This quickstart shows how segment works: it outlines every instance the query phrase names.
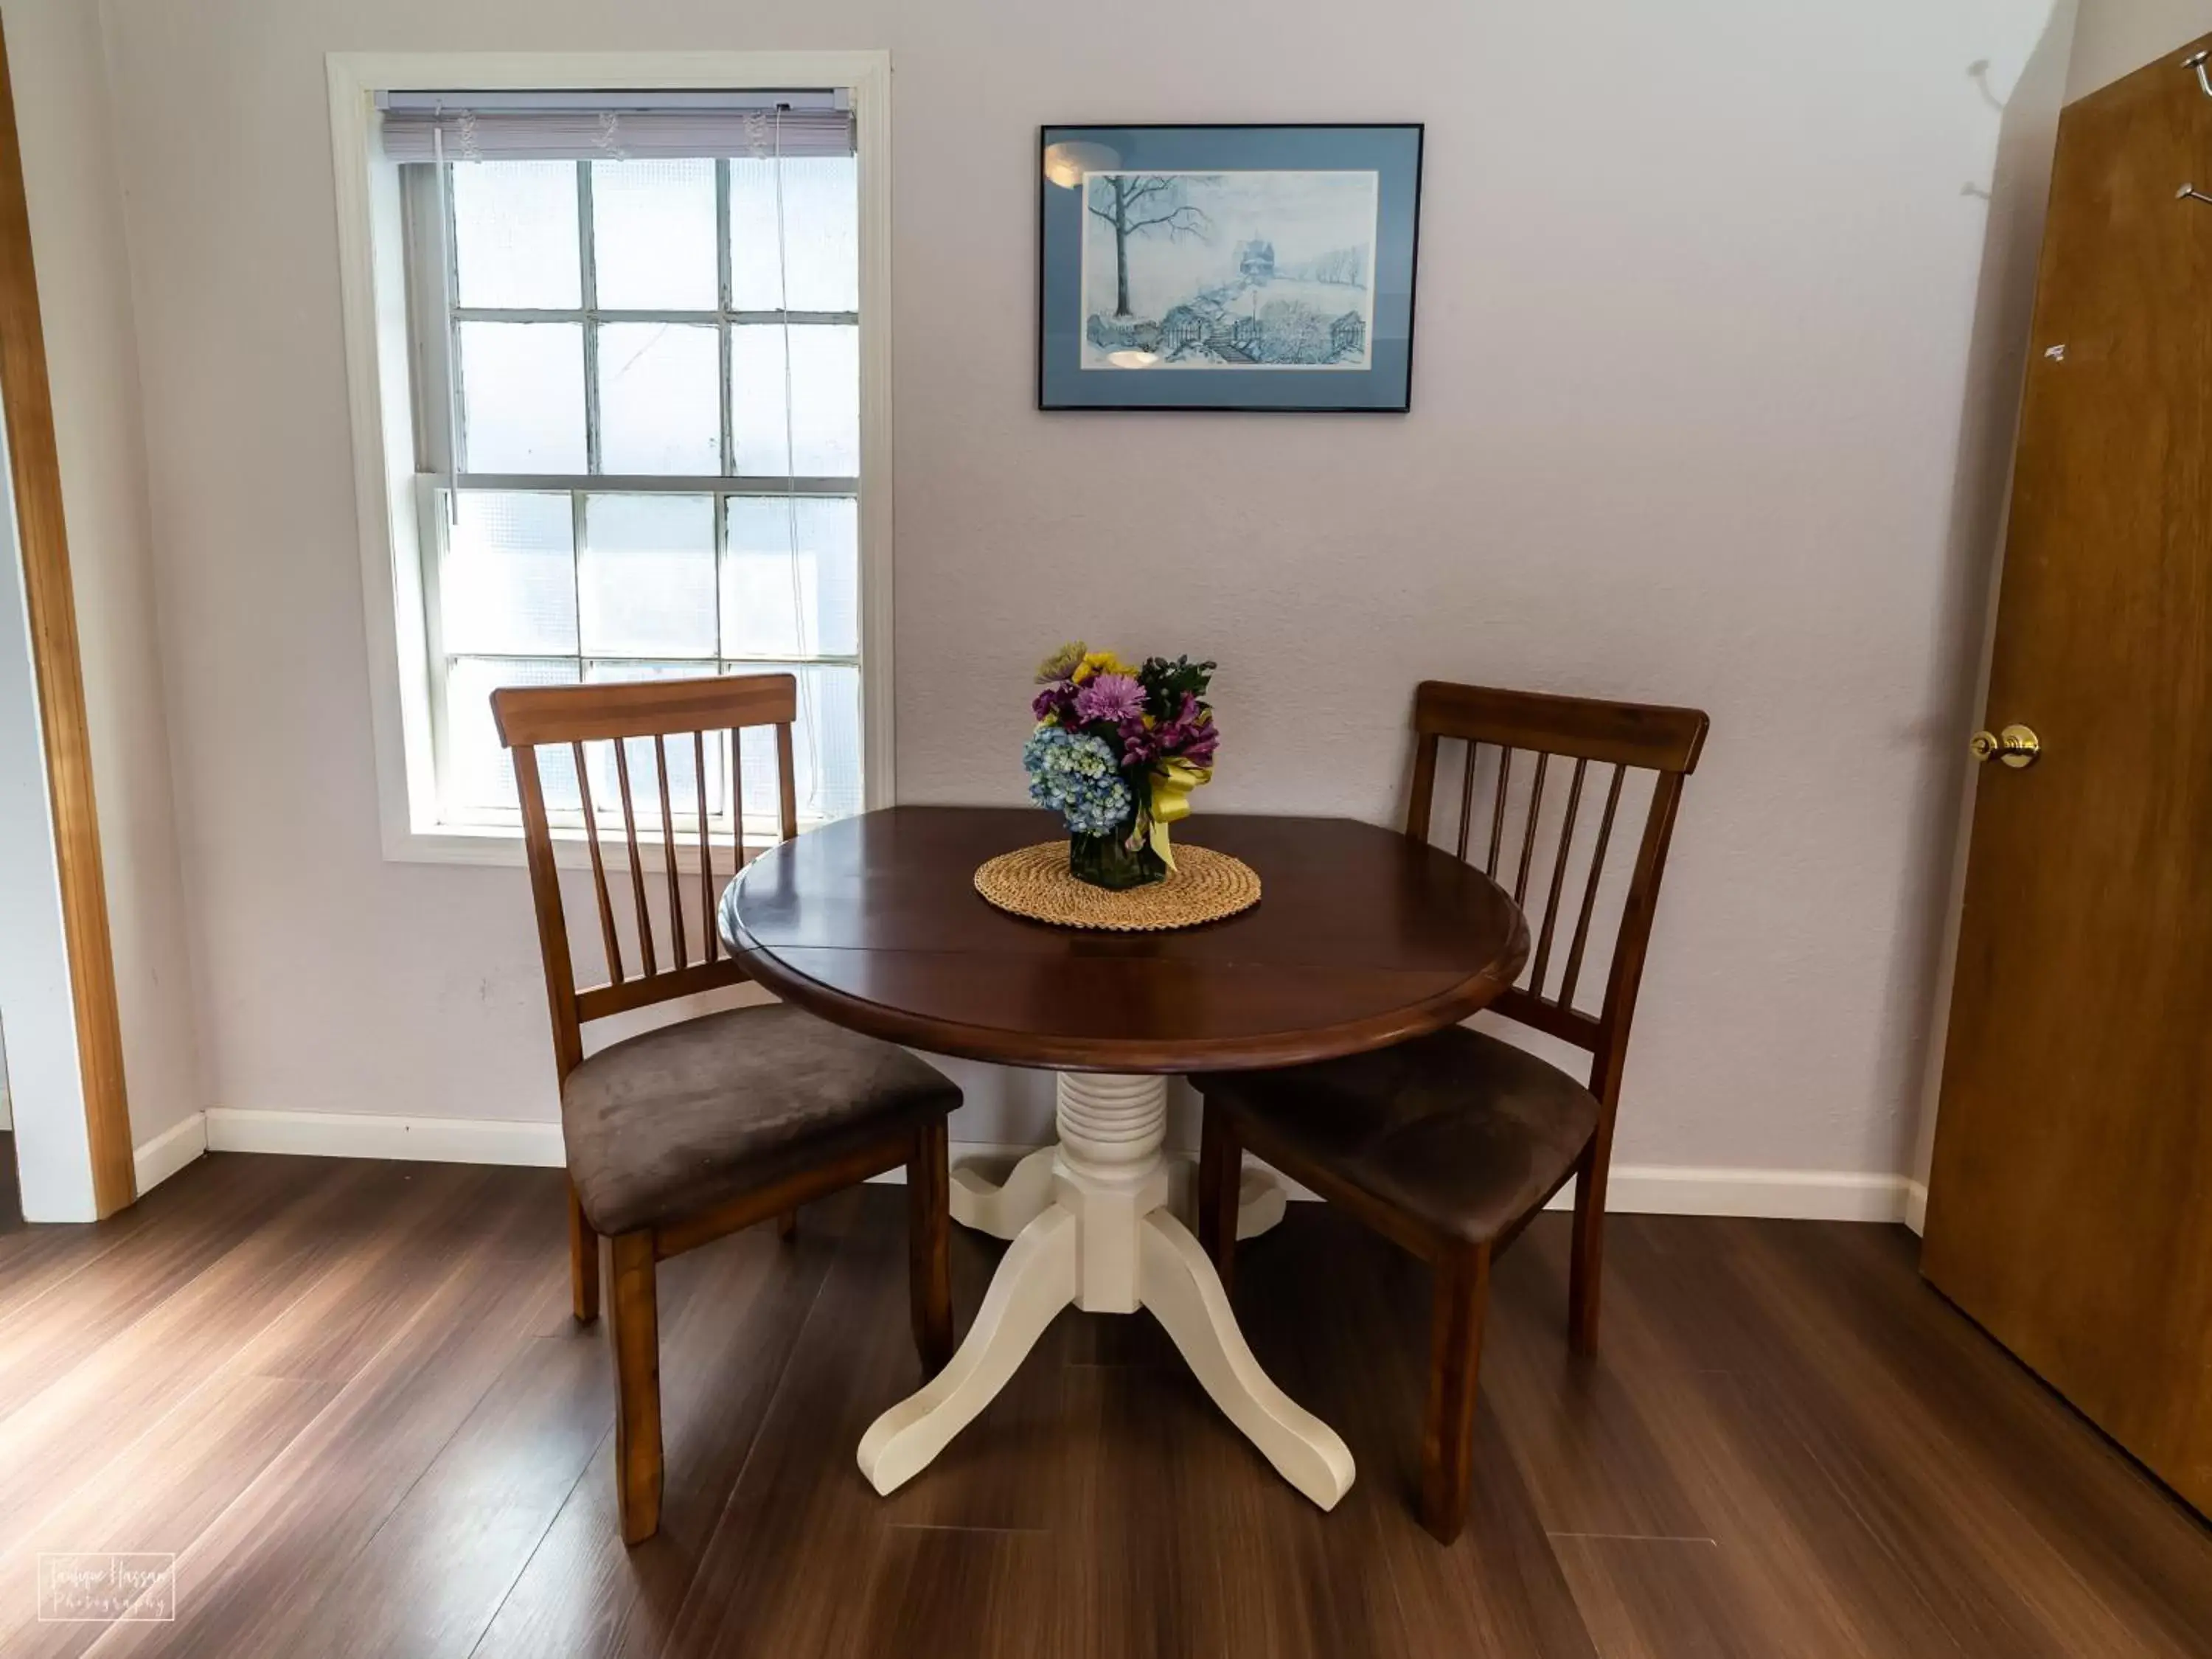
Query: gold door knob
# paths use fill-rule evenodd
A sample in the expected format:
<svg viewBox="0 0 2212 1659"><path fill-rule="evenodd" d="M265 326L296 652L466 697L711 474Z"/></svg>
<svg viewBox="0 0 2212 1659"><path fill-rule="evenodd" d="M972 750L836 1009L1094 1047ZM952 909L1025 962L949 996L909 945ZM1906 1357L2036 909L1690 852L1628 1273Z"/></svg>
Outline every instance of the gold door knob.
<svg viewBox="0 0 2212 1659"><path fill-rule="evenodd" d="M1992 758L1999 758L2005 766L2017 769L2031 766L2040 754L2040 742L2036 733L2026 725L2012 724L1994 735L1986 730L1978 732L1971 740L1971 750L1977 761L1985 763Z"/></svg>

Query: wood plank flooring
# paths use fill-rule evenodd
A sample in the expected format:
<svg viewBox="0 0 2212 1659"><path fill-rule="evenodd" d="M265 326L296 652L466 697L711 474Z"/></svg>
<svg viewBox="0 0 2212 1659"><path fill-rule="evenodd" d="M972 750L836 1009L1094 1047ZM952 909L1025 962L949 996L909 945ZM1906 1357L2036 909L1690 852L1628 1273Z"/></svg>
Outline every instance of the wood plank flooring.
<svg viewBox="0 0 2212 1659"><path fill-rule="evenodd" d="M1360 1465L1358 1486L1333 1515L1301 1499L1220 1419L1151 1322L1064 1315L1000 1400L929 1471L888 1500L861 1482L852 1454L866 1421L918 1381L905 1310L902 1194L874 1187L809 1209L793 1246L763 1227L664 1266L662 1324L669 1481L660 1537L625 1552L612 1519L611 1374L604 1329L569 1322L559 1176L550 1171L211 1155L100 1227L27 1228L0 1212L0 1654L38 1656L1267 1656L1269 1659L1906 1656L2212 1656L2212 1532L1917 1280L1911 1235L1875 1226L1615 1218L1602 1357L1578 1364L1564 1351L1565 1218L1546 1216L1500 1264L1484 1369L1474 1512L1458 1545L1439 1549L1412 1520L1427 1294L1420 1267L1317 1205L1242 1252L1237 1301L1255 1352L1291 1395L1342 1431ZM171 1624L40 1624L33 1594L39 1552L175 1552L178 1615ZM958 1232L955 1287L963 1329L1001 1245Z"/></svg>

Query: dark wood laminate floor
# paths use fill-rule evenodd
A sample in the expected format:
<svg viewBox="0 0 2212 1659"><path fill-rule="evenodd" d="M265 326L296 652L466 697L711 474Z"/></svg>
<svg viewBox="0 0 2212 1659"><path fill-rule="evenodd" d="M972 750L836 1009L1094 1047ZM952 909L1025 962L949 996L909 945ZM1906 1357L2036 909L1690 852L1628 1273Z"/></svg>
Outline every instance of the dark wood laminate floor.
<svg viewBox="0 0 2212 1659"><path fill-rule="evenodd" d="M1149 1322L1063 1316L1009 1389L933 1468L887 1501L864 1486L852 1454L866 1422L916 1382L904 1308L902 1194L878 1187L808 1210L794 1247L757 1229L664 1267L663 1336L669 1480L662 1536L633 1553L617 1542L611 1501L611 1381L603 1333L568 1321L558 1175L546 1171L212 1156L100 1228L0 1228L0 1653L222 1656L917 1655L1256 1656L1336 1659L1411 1656L2101 1656L2212 1654L2212 1534L1917 1280L1911 1236L1893 1228L1645 1218L1615 1219L1604 1356L1583 1365L1563 1352L1564 1232L1549 1216L1502 1263L1484 1377L1474 1516L1456 1547L1439 1549L1410 1518L1427 1291L1418 1267L1316 1205L1244 1250L1237 1302L1255 1351L1293 1395L1341 1430L1359 1462L1359 1482L1334 1515L1315 1511L1222 1422ZM34 1556L58 1550L177 1552L179 1617L171 1626L36 1623ZM1001 1246L962 1233L955 1267L963 1327Z"/></svg>

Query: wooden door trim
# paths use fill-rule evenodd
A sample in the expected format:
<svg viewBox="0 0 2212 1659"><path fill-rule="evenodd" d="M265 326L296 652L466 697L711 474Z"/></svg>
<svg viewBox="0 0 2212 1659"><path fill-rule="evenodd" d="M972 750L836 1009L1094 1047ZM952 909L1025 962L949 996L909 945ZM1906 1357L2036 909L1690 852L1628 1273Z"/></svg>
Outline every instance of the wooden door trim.
<svg viewBox="0 0 2212 1659"><path fill-rule="evenodd" d="M137 1194L116 983L50 381L32 247L21 156L3 34L0 34L0 406L4 416L57 860L96 1213L103 1218L132 1202Z"/></svg>

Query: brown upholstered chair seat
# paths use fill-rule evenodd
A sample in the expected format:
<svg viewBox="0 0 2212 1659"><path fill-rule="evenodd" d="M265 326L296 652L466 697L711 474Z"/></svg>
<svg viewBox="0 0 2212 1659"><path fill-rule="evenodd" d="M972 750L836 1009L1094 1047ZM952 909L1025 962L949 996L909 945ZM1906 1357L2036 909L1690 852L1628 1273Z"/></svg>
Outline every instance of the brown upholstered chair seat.
<svg viewBox="0 0 2212 1659"><path fill-rule="evenodd" d="M690 1019L619 1042L582 1060L562 1082L562 1119L570 1175L586 1218L599 1234L619 1234L668 1224L764 1188L793 1170L837 1155L842 1142L878 1139L903 1121L924 1122L959 1105L959 1090L939 1073L892 1044L842 1029L794 1008L778 1005L736 1009Z"/></svg>
<svg viewBox="0 0 2212 1659"><path fill-rule="evenodd" d="M1284 1070L1207 1077L1203 1083L1208 1103L1255 1120L1262 1133L1381 1201L1468 1243L1488 1242L1513 1226L1564 1181L1589 1144L1600 1118L1599 1103L1589 1091L1554 1066L1507 1042L1467 1028L1453 1028L1387 1049Z"/></svg>

